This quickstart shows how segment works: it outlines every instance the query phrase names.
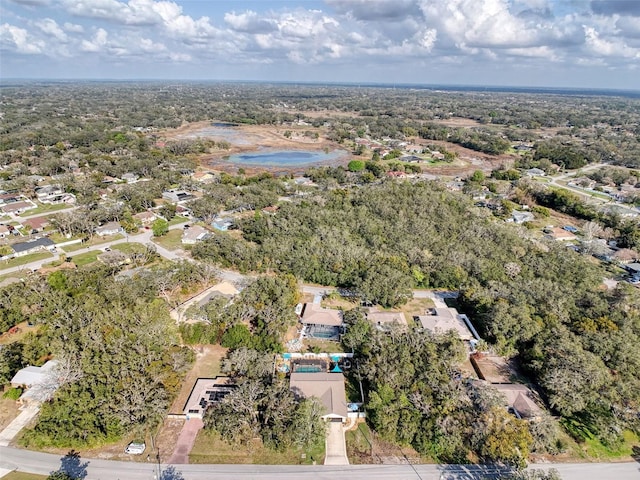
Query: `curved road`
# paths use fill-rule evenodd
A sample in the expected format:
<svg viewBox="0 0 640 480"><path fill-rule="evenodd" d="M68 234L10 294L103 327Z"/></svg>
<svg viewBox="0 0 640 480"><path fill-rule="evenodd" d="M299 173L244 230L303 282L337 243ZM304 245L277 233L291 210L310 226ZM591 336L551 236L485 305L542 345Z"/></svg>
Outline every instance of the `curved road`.
<svg viewBox="0 0 640 480"><path fill-rule="evenodd" d="M232 479L279 480L318 479L334 480L347 477L351 480L419 479L426 480L471 480L487 478L496 478L507 471L498 467L476 465L377 465L322 466L261 465L178 465L175 469L187 480ZM600 464L554 464L534 465L530 468L557 469L564 480L638 480L640 476L640 463L630 463ZM81 463L86 464L87 480L151 480L157 477L157 465L150 463L126 462L82 458ZM46 475L59 469L61 465L61 456L5 447L0 447L0 468ZM165 475L165 480L173 480L181 477ZM164 471L167 466L160 466Z"/></svg>

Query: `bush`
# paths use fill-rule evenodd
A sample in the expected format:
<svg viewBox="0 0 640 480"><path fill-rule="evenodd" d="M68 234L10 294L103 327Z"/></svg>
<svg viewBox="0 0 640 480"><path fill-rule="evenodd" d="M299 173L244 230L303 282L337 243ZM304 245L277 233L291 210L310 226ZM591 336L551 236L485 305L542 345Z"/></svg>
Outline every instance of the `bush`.
<svg viewBox="0 0 640 480"><path fill-rule="evenodd" d="M348 170L352 172L359 172L365 169L365 162L360 160L353 160L348 163Z"/></svg>
<svg viewBox="0 0 640 480"><path fill-rule="evenodd" d="M6 398L12 400L18 400L22 394L23 392L22 388L18 387L14 388L10 388L3 394L3 398Z"/></svg>

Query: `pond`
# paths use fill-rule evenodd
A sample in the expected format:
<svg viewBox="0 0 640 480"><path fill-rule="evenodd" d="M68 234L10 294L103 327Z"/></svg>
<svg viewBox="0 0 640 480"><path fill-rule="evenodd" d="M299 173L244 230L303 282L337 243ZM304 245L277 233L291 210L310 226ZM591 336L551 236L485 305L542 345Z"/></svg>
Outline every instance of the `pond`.
<svg viewBox="0 0 640 480"><path fill-rule="evenodd" d="M336 150L328 152L322 151L290 150L277 150L279 151L258 152L234 154L228 157L227 162L237 164L259 166L284 167L293 167L337 160L344 156L346 152L341 150Z"/></svg>

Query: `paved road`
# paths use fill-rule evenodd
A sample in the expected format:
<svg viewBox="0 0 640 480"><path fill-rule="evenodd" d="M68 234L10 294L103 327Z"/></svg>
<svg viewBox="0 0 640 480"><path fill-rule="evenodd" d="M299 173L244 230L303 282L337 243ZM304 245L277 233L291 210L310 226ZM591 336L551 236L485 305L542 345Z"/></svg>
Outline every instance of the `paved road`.
<svg viewBox="0 0 640 480"><path fill-rule="evenodd" d="M560 181L566 180L572 177L581 175L592 170L595 170L606 166L608 165L599 163L597 164L592 164L576 171L564 172L566 173L553 177L548 177L550 181L549 183L540 182L544 185L550 185L571 191L596 204L603 205L615 205L619 208L635 214L640 213L638 209L612 200L614 199L603 199L592 194L596 193L589 190L560 183Z"/></svg>
<svg viewBox="0 0 640 480"><path fill-rule="evenodd" d="M441 480L479 480L485 477L495 477L504 472L498 468L486 466L442 465L360 465L338 466L216 465L180 465L175 468L188 480L234 479L241 480L303 480L308 479L333 480L345 478L352 480L380 480L403 479ZM556 468L564 480L638 480L640 476L640 464L633 462L613 464L578 464L534 465L535 468ZM82 459L87 463L87 480L153 480L157 466L151 463L120 462L95 459ZM60 468L61 456L21 450L7 447L0 447L0 468L46 475Z"/></svg>

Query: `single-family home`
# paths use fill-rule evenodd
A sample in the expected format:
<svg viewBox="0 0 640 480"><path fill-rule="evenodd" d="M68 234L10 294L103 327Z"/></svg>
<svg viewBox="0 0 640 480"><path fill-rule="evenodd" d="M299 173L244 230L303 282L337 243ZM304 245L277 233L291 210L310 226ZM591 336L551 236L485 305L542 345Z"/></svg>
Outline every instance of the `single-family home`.
<svg viewBox="0 0 640 480"><path fill-rule="evenodd" d="M204 228L198 225L194 225L189 228L185 228L183 233L181 242L184 244L192 245L200 241L203 241L211 236L210 232Z"/></svg>
<svg viewBox="0 0 640 480"><path fill-rule="evenodd" d="M44 237L18 243L11 245L11 247L14 251L16 256L23 256L43 250L53 248L55 244L51 239Z"/></svg>
<svg viewBox="0 0 640 480"><path fill-rule="evenodd" d="M176 203L189 200L195 198L194 195L182 190L176 190L172 190L166 191L162 193L162 198L170 202Z"/></svg>
<svg viewBox="0 0 640 480"><path fill-rule="evenodd" d="M494 384L490 385L497 390L505 398L505 406L509 408L516 416L523 419L532 420L539 418L542 414L542 409L537 405L533 399L533 394L530 389L523 385L519 384Z"/></svg>
<svg viewBox="0 0 640 480"><path fill-rule="evenodd" d="M2 224L0 224L0 238L3 238L8 237L11 233L11 229L10 231L9 226Z"/></svg>
<svg viewBox="0 0 640 480"><path fill-rule="evenodd" d="M213 378L198 378L195 383L190 395L185 405L183 410L188 419L195 418L202 419L207 409L211 404L219 402L236 387L234 384L229 383L229 377L217 377Z"/></svg>
<svg viewBox="0 0 640 480"><path fill-rule="evenodd" d="M300 321L304 326L304 331L306 336L312 338L320 338L330 340L337 340L343 331L343 321L342 312L339 310L321 307L320 302L304 303L301 316Z"/></svg>
<svg viewBox="0 0 640 480"><path fill-rule="evenodd" d="M623 266L623 268L627 270L630 274L635 275L639 275L640 273L640 263L635 262L633 263L629 263Z"/></svg>
<svg viewBox="0 0 640 480"><path fill-rule="evenodd" d="M35 217L28 219L23 222L23 226L33 231L39 232L43 231L46 227L50 225L50 221L49 217L45 216Z"/></svg>
<svg viewBox="0 0 640 480"><path fill-rule="evenodd" d="M11 214L18 215L28 210L34 209L38 207L32 202L30 201L18 201L13 203L5 204L2 208L2 212L6 214Z"/></svg>
<svg viewBox="0 0 640 480"><path fill-rule="evenodd" d="M41 403L48 400L52 397L59 385L56 375L56 367L59 363L54 360L49 360L42 367L28 366L18 371L11 380L12 387L26 387L27 389L20 398L21 403Z"/></svg>
<svg viewBox="0 0 640 480"><path fill-rule="evenodd" d="M534 177L537 176L545 176L546 174L547 173L543 170L538 168L532 168L527 170L526 169L525 174L528 176Z"/></svg>
<svg viewBox="0 0 640 480"><path fill-rule="evenodd" d="M311 325L323 325L341 327L343 324L342 312L339 310L321 307L320 303L305 303L300 320L302 324Z"/></svg>
<svg viewBox="0 0 640 480"><path fill-rule="evenodd" d="M134 183L138 181L139 180L139 176L137 174L133 173L124 173L121 178L128 183Z"/></svg>
<svg viewBox="0 0 640 480"><path fill-rule="evenodd" d="M573 241L577 239L577 236L573 233L563 228L558 227L554 227L549 229L546 237L557 241Z"/></svg>
<svg viewBox="0 0 640 480"><path fill-rule="evenodd" d="M212 224L213 228L220 231L227 231L233 224L232 220L227 219L219 218L221 219L216 219Z"/></svg>
<svg viewBox="0 0 640 480"><path fill-rule="evenodd" d="M159 217L153 212L151 211L144 211L133 215L133 219L139 222L143 225L149 225Z"/></svg>
<svg viewBox="0 0 640 480"><path fill-rule="evenodd" d="M443 334L449 331L455 331L461 340L469 341L473 339L473 335L464 320L455 308L435 308L431 310L431 314L418 316L417 318L423 329L427 330L435 334Z"/></svg>
<svg viewBox="0 0 640 480"><path fill-rule="evenodd" d="M95 233L100 236L104 236L120 234L124 233L124 229L122 227L119 222L112 221L100 226L95 229Z"/></svg>
<svg viewBox="0 0 640 480"><path fill-rule="evenodd" d="M535 218L533 214L533 213L525 211L513 211L512 214L512 221L517 224L522 224L526 222L530 222L534 220Z"/></svg>
<svg viewBox="0 0 640 480"><path fill-rule="evenodd" d="M319 399L324 407L325 411L321 418L325 420L346 422L348 414L344 377L342 373L330 373L326 372L308 373L293 372L290 376L290 389L297 397L306 398L315 397Z"/></svg>

